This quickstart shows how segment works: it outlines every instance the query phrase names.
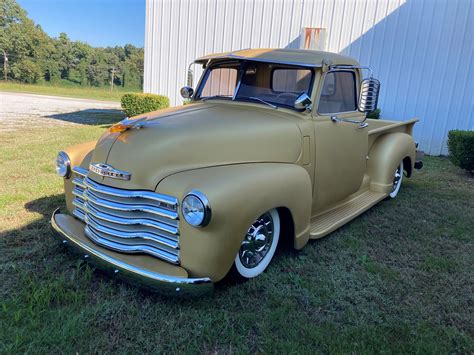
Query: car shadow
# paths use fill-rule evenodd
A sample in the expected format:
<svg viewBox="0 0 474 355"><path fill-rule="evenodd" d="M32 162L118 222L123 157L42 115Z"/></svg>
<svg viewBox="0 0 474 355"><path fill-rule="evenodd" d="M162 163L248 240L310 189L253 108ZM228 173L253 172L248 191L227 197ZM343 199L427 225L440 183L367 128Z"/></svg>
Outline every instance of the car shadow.
<svg viewBox="0 0 474 355"><path fill-rule="evenodd" d="M49 219L56 208L66 209L66 205L64 197L64 194L56 194L58 195L46 196L26 203L24 207L27 211L39 215L39 218L34 219L34 221L20 228L5 231L0 233L0 240L4 243L10 239L14 238L16 244L22 243L23 241L32 237L35 238L40 238L44 237L44 232L50 232L45 229L49 227Z"/></svg>
<svg viewBox="0 0 474 355"><path fill-rule="evenodd" d="M49 118L63 121L73 123L88 125L110 126L111 125L118 122L126 117L122 110L118 109L96 109L93 108L71 112L54 114L45 116L45 117Z"/></svg>
<svg viewBox="0 0 474 355"><path fill-rule="evenodd" d="M58 194L56 195L47 196L25 203L24 208L33 214L32 221L20 227L0 232L0 262L3 266L0 269L0 279L2 279L2 287L0 287L0 298L7 296L2 293L17 288L23 278L33 275L39 277L39 275L45 274L45 270L51 267L51 262L56 270L62 262L61 258L57 258L59 243L51 237L51 228L49 223L49 219L53 211L58 207L65 208L64 194ZM9 217L15 219L16 215L12 213Z"/></svg>

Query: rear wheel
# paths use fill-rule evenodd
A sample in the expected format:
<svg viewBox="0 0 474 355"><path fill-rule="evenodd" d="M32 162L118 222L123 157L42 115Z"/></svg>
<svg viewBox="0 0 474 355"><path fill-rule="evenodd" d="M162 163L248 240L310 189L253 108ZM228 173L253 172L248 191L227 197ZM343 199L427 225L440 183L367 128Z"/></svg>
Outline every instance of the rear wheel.
<svg viewBox="0 0 474 355"><path fill-rule="evenodd" d="M270 263L275 253L280 237L280 218L277 210L273 209L265 213L255 220L249 228L238 252L234 262L234 269L241 279L247 279L255 277L264 272Z"/></svg>
<svg viewBox="0 0 474 355"><path fill-rule="evenodd" d="M392 189L390 194L390 198L394 198L397 196L400 189L403 177L403 171L404 173L403 165L403 161L402 161L395 171L393 180Z"/></svg>

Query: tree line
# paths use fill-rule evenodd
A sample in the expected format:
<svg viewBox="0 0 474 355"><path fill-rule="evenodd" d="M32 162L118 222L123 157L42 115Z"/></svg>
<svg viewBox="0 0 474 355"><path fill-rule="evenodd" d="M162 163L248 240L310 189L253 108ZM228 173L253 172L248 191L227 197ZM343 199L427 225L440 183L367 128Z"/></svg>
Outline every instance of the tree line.
<svg viewBox="0 0 474 355"><path fill-rule="evenodd" d="M106 47L93 47L83 42L70 40L66 33L61 33L58 38L52 38L42 30L41 26L33 22L27 15L26 11L14 0L0 0L0 78L4 80L12 80L25 83L40 83L44 82L57 83L66 82L86 86L101 86L110 85L113 77L113 84L129 88L141 88L143 81L143 61L144 53L143 48L136 47L130 44L124 46Z"/></svg>

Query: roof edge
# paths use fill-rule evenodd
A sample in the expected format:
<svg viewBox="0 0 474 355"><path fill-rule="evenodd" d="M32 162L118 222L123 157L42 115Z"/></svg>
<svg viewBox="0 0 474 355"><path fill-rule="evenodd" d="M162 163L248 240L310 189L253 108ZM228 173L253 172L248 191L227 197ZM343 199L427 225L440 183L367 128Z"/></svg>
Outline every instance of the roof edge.
<svg viewBox="0 0 474 355"><path fill-rule="evenodd" d="M212 60L223 60L227 59L246 60L299 66L310 67L322 67L326 63L337 65L360 65L355 59L335 53L322 51L317 51L301 49L244 49L240 50L227 52L207 55L199 58L194 61L196 63L204 64Z"/></svg>

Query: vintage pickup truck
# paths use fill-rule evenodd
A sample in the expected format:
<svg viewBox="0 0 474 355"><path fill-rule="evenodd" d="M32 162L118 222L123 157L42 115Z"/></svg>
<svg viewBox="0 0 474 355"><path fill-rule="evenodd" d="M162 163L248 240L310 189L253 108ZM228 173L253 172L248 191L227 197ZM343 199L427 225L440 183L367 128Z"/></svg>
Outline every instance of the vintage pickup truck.
<svg viewBox="0 0 474 355"><path fill-rule="evenodd" d="M56 170L64 180L67 214L55 210L51 222L63 242L100 267L149 287L173 294L202 294L212 290L214 284L230 273L242 279L255 278L268 267L278 245L285 239L298 250L311 240L325 236L384 199L397 196L404 175L411 177L414 168L421 168L412 134L416 118L405 122L367 119L366 113L376 108L380 82L370 76L364 79L365 68L350 57L319 51L276 49L245 50L202 57L193 62L203 67L201 79L194 90L192 83L192 72L188 72L188 85L180 91L190 104L128 118L108 129L98 141L73 146L58 153Z"/></svg>

